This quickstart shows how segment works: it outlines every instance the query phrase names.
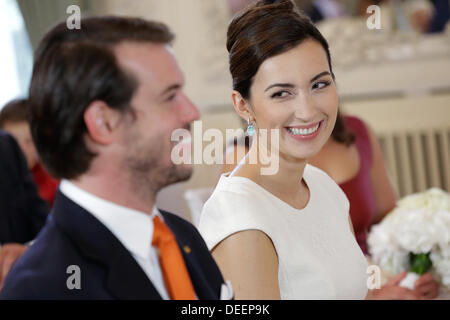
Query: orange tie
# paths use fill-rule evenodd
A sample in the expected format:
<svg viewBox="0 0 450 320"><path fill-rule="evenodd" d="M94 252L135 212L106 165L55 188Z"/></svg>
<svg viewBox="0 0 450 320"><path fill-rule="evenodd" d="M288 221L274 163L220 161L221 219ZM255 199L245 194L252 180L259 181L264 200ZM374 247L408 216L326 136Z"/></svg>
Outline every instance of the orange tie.
<svg viewBox="0 0 450 320"><path fill-rule="evenodd" d="M166 225L158 216L155 216L153 220L154 226L152 245L159 249L159 258L165 284L168 291L169 295L172 300L195 300L196 298L192 283L190 278L181 252L174 236L170 229Z"/></svg>

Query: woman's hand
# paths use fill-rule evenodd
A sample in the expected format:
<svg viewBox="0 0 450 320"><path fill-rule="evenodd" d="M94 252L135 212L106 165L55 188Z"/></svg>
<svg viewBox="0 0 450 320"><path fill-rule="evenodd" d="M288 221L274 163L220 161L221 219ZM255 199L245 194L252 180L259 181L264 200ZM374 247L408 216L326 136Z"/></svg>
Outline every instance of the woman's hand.
<svg viewBox="0 0 450 320"><path fill-rule="evenodd" d="M416 280L414 287L414 291L417 295L421 296L422 299L433 299L437 297L439 293L439 286L432 276L431 273L425 273L427 274L423 274L420 278Z"/></svg>
<svg viewBox="0 0 450 320"><path fill-rule="evenodd" d="M385 285L378 289L373 290L372 295L373 299L378 300L420 300L421 296L416 292L406 288L400 287L399 284L407 274L407 271L404 271L388 281Z"/></svg>
<svg viewBox="0 0 450 320"><path fill-rule="evenodd" d="M414 300L431 299L436 298L439 292L439 286L430 273L424 274L420 278L416 280L414 290L407 289L399 286L399 284L407 274L407 271L404 271L393 278L387 282L384 286L377 290L373 290L372 295L373 299L380 300Z"/></svg>

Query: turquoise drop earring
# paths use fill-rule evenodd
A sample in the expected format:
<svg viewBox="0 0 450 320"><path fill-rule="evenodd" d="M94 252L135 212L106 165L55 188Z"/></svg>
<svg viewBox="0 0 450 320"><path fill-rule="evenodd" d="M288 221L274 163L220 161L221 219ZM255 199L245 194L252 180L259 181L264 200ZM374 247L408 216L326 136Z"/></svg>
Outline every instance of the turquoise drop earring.
<svg viewBox="0 0 450 320"><path fill-rule="evenodd" d="M249 117L247 122L248 122L247 132L248 136L253 136L255 133L255 129L252 123L250 123L250 119Z"/></svg>

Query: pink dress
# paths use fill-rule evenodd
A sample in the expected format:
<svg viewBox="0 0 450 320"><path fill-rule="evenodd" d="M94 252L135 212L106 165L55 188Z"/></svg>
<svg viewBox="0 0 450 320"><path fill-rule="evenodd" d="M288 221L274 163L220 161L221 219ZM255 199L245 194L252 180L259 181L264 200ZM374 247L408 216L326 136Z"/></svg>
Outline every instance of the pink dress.
<svg viewBox="0 0 450 320"><path fill-rule="evenodd" d="M372 148L367 127L362 120L352 116L344 116L344 120L348 128L355 134L356 138L355 144L359 154L360 160L360 168L357 174L352 178L340 184L339 185L346 195L350 203L350 214L354 229L357 241L361 248L364 254L368 254L366 239L368 231L374 219L376 211L376 204L370 174L373 159L372 152Z"/></svg>

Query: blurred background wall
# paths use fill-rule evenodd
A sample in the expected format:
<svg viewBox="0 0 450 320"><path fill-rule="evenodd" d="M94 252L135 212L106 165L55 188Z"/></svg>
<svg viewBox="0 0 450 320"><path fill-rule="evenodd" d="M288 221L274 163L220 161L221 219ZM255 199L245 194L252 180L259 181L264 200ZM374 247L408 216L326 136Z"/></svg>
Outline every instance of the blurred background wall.
<svg viewBox="0 0 450 320"><path fill-rule="evenodd" d="M435 186L450 191L450 37L448 0L369 1L365 0L301 0L296 3L310 15L329 42L340 96L340 106L342 111L362 117L379 136L394 184L400 196ZM5 84L11 76L2 82L3 102L18 95L25 95L31 62L31 47L35 48L44 33L54 24L67 18L66 8L70 5L77 4L84 15L132 15L162 21L169 25L176 35L174 50L187 79L186 92L201 110L204 131L208 128L218 128L224 132L226 128L239 128L242 124L232 108L230 97L231 80L228 70L228 58L225 46L227 26L233 14L248 4L247 0L33 0L1 0L9 5L9 12L15 7L17 15L5 14L5 4L0 9L8 24L17 28L1 39L2 47L14 58L2 57L3 63L10 59L19 83L17 90L7 89ZM184 197L186 190L214 186L220 169L219 165L196 165L194 175L190 181L172 186L162 191L157 199L160 207L178 213L190 220L190 212ZM366 24L370 16L365 10L372 4L379 5L381 28L370 30ZM6 46L7 41L22 44Z"/></svg>

